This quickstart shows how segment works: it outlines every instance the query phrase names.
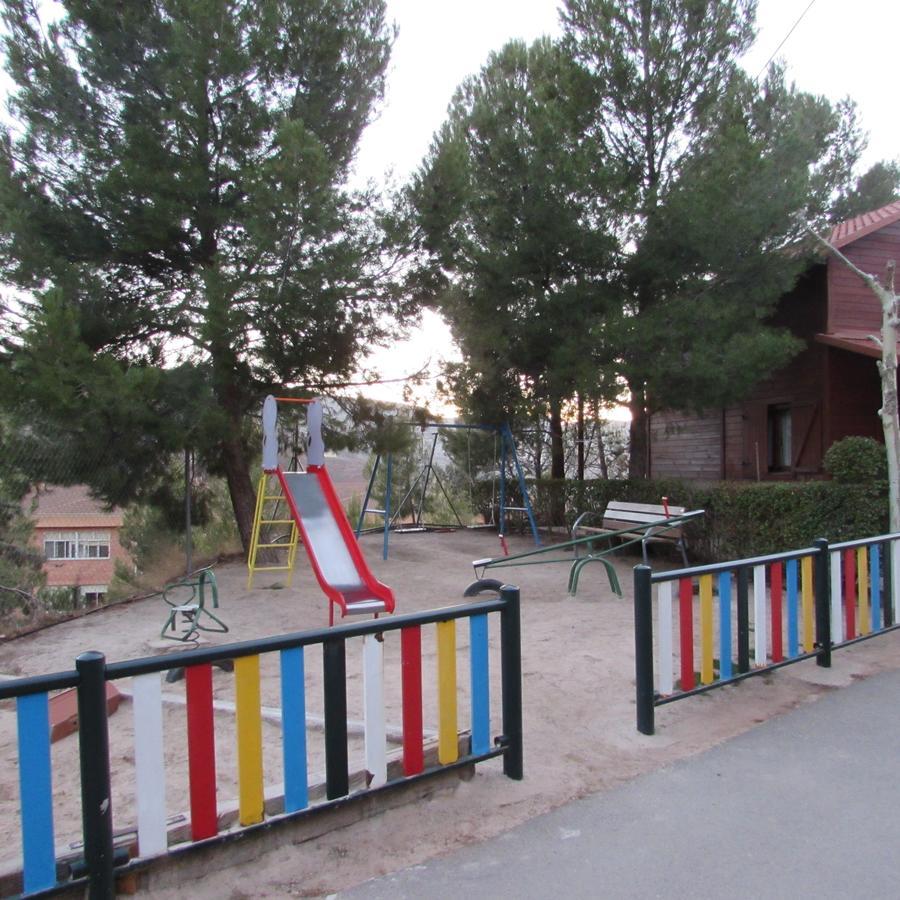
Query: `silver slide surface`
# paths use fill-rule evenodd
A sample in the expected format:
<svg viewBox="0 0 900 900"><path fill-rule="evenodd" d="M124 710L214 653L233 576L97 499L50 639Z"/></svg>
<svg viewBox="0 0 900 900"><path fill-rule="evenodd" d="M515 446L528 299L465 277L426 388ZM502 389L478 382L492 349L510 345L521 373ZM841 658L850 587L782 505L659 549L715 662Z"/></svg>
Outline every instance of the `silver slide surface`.
<svg viewBox="0 0 900 900"><path fill-rule="evenodd" d="M312 472L286 472L283 477L299 516L308 554L316 567L324 588L329 587L343 595L350 612L368 612L386 609L383 600L373 597L353 557L338 523L335 519L318 477Z"/></svg>

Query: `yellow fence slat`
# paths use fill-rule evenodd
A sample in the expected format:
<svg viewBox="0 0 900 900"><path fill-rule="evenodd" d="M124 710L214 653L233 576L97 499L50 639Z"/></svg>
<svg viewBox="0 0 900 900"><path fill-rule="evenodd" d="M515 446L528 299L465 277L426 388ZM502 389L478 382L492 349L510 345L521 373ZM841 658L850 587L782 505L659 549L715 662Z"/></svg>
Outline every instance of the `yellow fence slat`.
<svg viewBox="0 0 900 900"><path fill-rule="evenodd" d="M456 641L455 620L437 623L438 679L439 731L438 740L438 759L441 764L454 763L458 758L458 730L456 664Z"/></svg>
<svg viewBox="0 0 900 900"><path fill-rule="evenodd" d="M238 770L239 814L240 824L245 826L262 822L264 815L263 765L262 754L262 730L259 655L236 658L234 665Z"/></svg>

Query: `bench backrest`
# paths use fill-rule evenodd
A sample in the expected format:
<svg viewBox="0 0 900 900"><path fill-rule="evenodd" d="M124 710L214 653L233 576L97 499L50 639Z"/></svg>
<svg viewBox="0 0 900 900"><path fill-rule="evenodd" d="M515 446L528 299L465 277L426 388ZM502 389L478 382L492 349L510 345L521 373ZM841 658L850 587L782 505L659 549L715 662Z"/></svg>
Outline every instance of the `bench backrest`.
<svg viewBox="0 0 900 900"><path fill-rule="evenodd" d="M605 510L603 520L603 527L612 530L622 530L633 526L644 525L666 519L666 508L662 505L636 503L621 501L610 501ZM683 515L686 511L685 507L668 505L668 514L672 517ZM662 536L676 539L681 536L681 527L677 526L665 531Z"/></svg>

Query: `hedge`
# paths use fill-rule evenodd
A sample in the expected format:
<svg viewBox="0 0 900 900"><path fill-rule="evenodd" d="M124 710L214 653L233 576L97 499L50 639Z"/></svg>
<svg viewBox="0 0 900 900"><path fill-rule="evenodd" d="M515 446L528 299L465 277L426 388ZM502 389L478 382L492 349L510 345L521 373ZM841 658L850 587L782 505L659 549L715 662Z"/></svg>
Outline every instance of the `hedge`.
<svg viewBox="0 0 900 900"><path fill-rule="evenodd" d="M786 483L728 482L703 483L675 480L597 480L583 482L542 480L530 483L535 514L541 527L568 531L578 515L587 510L602 512L611 499L658 504L665 495L671 505L706 510L706 516L688 527L689 556L692 562L710 562L749 557L809 546L816 538L825 537L835 542L872 536L888 532L888 510L886 485L839 484L832 481L817 481ZM552 520L551 510L565 509L565 522ZM510 505L520 505L514 488L509 499Z"/></svg>

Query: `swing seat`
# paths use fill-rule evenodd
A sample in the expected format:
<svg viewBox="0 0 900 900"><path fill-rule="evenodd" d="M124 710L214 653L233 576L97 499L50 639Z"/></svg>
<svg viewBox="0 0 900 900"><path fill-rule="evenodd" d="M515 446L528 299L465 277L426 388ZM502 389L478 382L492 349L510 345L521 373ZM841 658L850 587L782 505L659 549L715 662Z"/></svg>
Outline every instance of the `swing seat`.
<svg viewBox="0 0 900 900"><path fill-rule="evenodd" d="M167 618L160 632L161 638L185 642L197 639L200 631L227 633L229 630L227 625L206 607L207 588L214 608L218 608L218 596L216 580L213 571L208 567L165 585L162 593L163 599L170 607ZM185 591L191 592L185 597ZM174 599L180 594L179 600Z"/></svg>

